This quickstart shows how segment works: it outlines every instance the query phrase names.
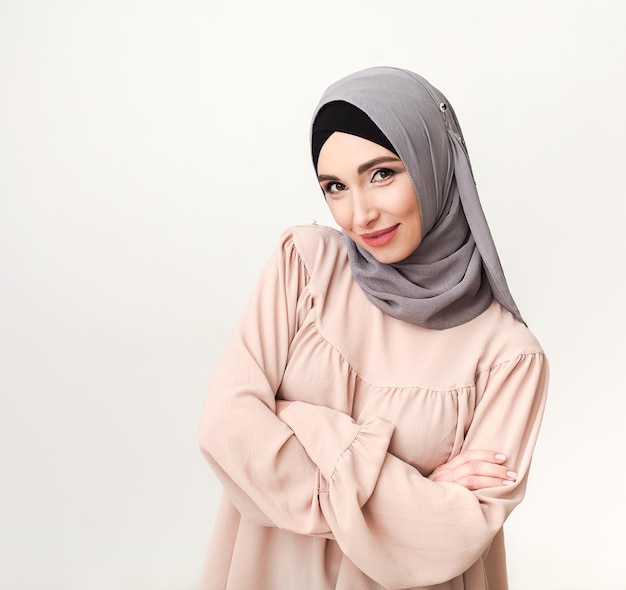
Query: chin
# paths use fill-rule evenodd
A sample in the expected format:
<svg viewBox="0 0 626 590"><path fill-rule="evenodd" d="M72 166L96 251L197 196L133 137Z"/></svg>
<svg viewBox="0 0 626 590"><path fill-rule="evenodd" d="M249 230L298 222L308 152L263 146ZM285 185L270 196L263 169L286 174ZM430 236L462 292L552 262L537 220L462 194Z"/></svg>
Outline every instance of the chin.
<svg viewBox="0 0 626 590"><path fill-rule="evenodd" d="M392 252L373 251L369 248L365 248L361 247L366 250L379 262L385 264L391 264L399 262L405 259L409 255L400 254Z"/></svg>
<svg viewBox="0 0 626 590"><path fill-rule="evenodd" d="M383 247L372 247L360 239L359 236L349 234L351 239L357 244L359 248L366 251L378 261L383 264L392 264L400 262L404 260L411 255L420 244L421 240L419 241L395 240Z"/></svg>

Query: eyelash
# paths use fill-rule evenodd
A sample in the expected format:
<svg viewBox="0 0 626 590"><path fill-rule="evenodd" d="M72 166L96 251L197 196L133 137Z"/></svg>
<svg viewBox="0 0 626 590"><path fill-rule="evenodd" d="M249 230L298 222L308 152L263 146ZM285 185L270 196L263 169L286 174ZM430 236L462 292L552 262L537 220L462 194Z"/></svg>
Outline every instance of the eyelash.
<svg viewBox="0 0 626 590"><path fill-rule="evenodd" d="M389 168L381 168L374 171L371 177L371 182L383 182L393 177L397 172ZM336 194L341 191L346 189L343 183L336 181L331 181L324 185L323 184L323 189L324 193L329 194ZM385 174L384 178L377 180L374 179L381 173ZM332 188L337 186L344 187L336 190Z"/></svg>
<svg viewBox="0 0 626 590"><path fill-rule="evenodd" d="M387 180L395 175L395 171L389 168L380 168L373 172L372 179L373 182L375 177L381 173L385 173L387 175L379 181L374 181L376 182L381 182Z"/></svg>
<svg viewBox="0 0 626 590"><path fill-rule="evenodd" d="M335 194L341 191L341 190L345 190L345 186L344 184L336 181L331 181L324 185L323 189L326 194ZM336 190L331 189L336 186L340 186L344 188Z"/></svg>

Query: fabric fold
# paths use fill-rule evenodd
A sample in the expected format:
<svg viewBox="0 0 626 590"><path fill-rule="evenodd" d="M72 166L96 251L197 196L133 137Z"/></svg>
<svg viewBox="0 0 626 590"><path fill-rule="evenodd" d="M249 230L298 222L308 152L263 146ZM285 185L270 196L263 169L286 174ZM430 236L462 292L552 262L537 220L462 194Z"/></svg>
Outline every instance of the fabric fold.
<svg viewBox="0 0 626 590"><path fill-rule="evenodd" d="M344 103L361 110L380 131L402 161L414 184L422 220L423 238L416 250L405 259L386 264L381 263L369 252L346 235L350 266L355 279L371 302L392 317L426 328L441 330L455 327L478 317L494 298L523 323L522 316L509 290L478 194L462 132L452 105L440 91L419 75L401 68L373 67L350 74L329 87L322 96L315 111L311 127L312 141L319 135L316 128L318 117L324 125L325 111ZM343 131L346 127L338 125L336 130Z"/></svg>
<svg viewBox="0 0 626 590"><path fill-rule="evenodd" d="M291 428L311 459L319 468L330 489L336 477L351 482L350 493L359 506L363 506L370 496L377 480L379 471L385 458L394 429L394 425L383 419L375 417L369 418L361 424L357 424L350 416L329 408L298 401L294 402L278 402L278 416Z"/></svg>

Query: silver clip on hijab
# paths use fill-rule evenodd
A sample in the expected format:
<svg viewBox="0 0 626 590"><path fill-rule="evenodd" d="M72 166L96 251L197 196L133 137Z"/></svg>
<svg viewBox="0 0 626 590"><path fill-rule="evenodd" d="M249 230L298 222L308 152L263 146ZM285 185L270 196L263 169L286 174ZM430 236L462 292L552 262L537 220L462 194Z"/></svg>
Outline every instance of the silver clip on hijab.
<svg viewBox="0 0 626 590"><path fill-rule="evenodd" d="M414 184L422 217L424 237L418 248L404 260L391 264L380 263L368 252L358 246L346 235L349 262L354 278L370 301L384 312L396 318L430 329L447 329L466 323L484 312L494 298L521 322L524 322L508 288L499 259L478 195L462 133L453 109L444 95L419 75L399 68L376 67L363 70L342 78L326 90L314 112L312 133L319 110L330 102L341 101L350 103L365 113L382 132L403 162Z"/></svg>

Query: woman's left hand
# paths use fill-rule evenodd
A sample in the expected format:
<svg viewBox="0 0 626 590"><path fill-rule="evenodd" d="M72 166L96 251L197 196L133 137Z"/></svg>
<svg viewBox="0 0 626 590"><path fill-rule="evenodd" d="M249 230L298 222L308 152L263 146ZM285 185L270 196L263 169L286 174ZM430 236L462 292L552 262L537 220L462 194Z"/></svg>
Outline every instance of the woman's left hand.
<svg viewBox="0 0 626 590"><path fill-rule="evenodd" d="M448 462L437 467L427 478L435 482L449 482L461 485L472 491L485 488L496 487L504 485L511 485L517 480L517 473L504 464L507 459L505 455L497 452L485 450L471 450L462 452Z"/></svg>

